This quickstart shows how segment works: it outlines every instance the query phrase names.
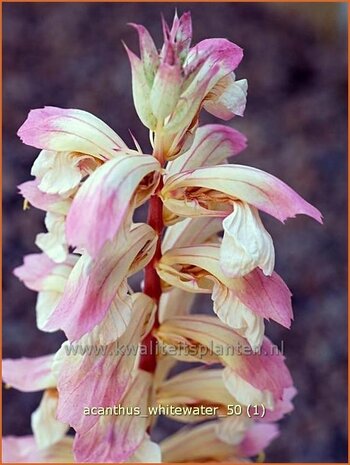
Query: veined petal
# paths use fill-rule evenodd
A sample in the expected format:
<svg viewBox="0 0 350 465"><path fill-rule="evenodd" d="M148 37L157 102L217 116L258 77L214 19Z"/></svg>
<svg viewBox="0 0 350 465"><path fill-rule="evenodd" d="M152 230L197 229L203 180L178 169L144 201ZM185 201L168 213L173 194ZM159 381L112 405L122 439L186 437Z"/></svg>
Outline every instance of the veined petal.
<svg viewBox="0 0 350 465"><path fill-rule="evenodd" d="M105 462L120 463L125 461L133 455L141 445L145 438L148 419L141 415L106 415L98 417L98 422L90 429L86 432L77 434L74 441L74 452L76 461L81 462ZM139 370L136 376L130 385L120 405L126 408L133 408L138 407L144 416L145 415L150 394L152 377L149 373ZM117 403L113 402L110 405Z"/></svg>
<svg viewBox="0 0 350 465"><path fill-rule="evenodd" d="M85 111L74 109L65 109L50 106L39 109L31 110L27 119L18 131L18 135L25 144L33 146L37 148L61 152L79 152L85 154L89 154L98 158L104 159L114 158L117 152L121 150L128 150L127 146L122 140L111 128L98 118L91 114Z"/></svg>
<svg viewBox="0 0 350 465"><path fill-rule="evenodd" d="M175 213L169 200L175 196L180 201L185 202L186 189L194 188L203 188L208 189L210 197L212 190L227 195L230 200L242 200L271 215L283 222L290 217L294 217L298 214L305 214L322 223L321 214L318 210L303 199L287 185L272 175L255 168L236 164L234 165L219 165L215 167L204 167L174 175L167 179L161 193L165 206Z"/></svg>
<svg viewBox="0 0 350 465"><path fill-rule="evenodd" d="M235 400L230 394L224 385L222 378L223 369L209 369L197 368L195 369L187 370L163 382L158 388L156 392L156 400L159 405L166 405L179 406L183 408L194 406L203 405L219 407L219 414L226 414L228 404L235 404ZM191 414L189 411L181 416L176 415L176 420L187 423L197 422L207 419L205 415Z"/></svg>
<svg viewBox="0 0 350 465"><path fill-rule="evenodd" d="M84 183L77 193L67 217L66 230L68 240L71 245L85 248L90 254L95 257L107 240L112 240L121 226L126 216L130 203L135 192L139 187L138 205L142 204L152 193L158 180L153 174L160 171L160 166L157 160L149 155L134 155L124 154L113 160L108 161L94 172ZM140 186L143 179L147 186ZM145 178L149 176L153 178L147 182Z"/></svg>
<svg viewBox="0 0 350 465"><path fill-rule="evenodd" d="M204 102L204 108L213 115L226 121L229 120L236 115L243 116L246 105L246 101L248 85L246 78L235 82L234 72L224 77L211 89Z"/></svg>
<svg viewBox="0 0 350 465"><path fill-rule="evenodd" d="M236 155L246 148L246 137L235 129L217 124L210 124L198 128L190 149L171 162L167 166L167 171L169 175L173 175L183 171L191 170L199 167L216 165L222 163L229 157Z"/></svg>
<svg viewBox="0 0 350 465"><path fill-rule="evenodd" d="M289 328L293 315L291 303L291 294L288 288L281 278L275 272L270 276L265 276L258 267L248 274L238 278L228 278L221 269L219 260L220 254L220 244L212 243L175 248L165 252L156 267L158 275L167 283L191 292L210 293L216 280L223 284L228 289L226 298L216 295L224 304L227 299L236 298L246 307L259 316L268 319L272 319L285 327ZM216 305L216 312L220 311Z"/></svg>
<svg viewBox="0 0 350 465"><path fill-rule="evenodd" d="M153 115L159 120L162 121L172 113L179 99L182 83L181 68L178 63L173 64L161 63L159 67L154 79L154 80L150 95L150 103Z"/></svg>
<svg viewBox="0 0 350 465"><path fill-rule="evenodd" d="M41 191L50 194L66 195L78 186L82 178L99 166L101 162L90 156L74 152L58 152L42 150L32 166L31 174L40 180L38 187Z"/></svg>
<svg viewBox="0 0 350 465"><path fill-rule="evenodd" d="M68 198L64 198L56 194L48 194L41 191L38 187L40 181L36 179L37 180L28 181L21 184L18 187L20 194L32 205L36 208L46 211L50 211L55 212L59 214L67 214L70 207L72 201Z"/></svg>
<svg viewBox="0 0 350 465"><path fill-rule="evenodd" d="M45 220L45 224L48 231L47 233L39 233L36 237L35 244L50 258L57 263L61 263L66 260L68 253L68 246L66 241L65 228L65 216L60 214L48 211L46 215Z"/></svg>
<svg viewBox="0 0 350 465"><path fill-rule="evenodd" d="M202 315L191 315L189 316L174 317L166 321L155 331L155 335L167 350L170 345L171 355L180 360L189 361L194 360L210 364L220 361L231 370L234 375L241 378L254 388L263 392L271 393L272 399L276 401L283 398L284 389L292 386L292 380L289 372L284 362L284 358L266 337L259 352L253 352L248 342L233 330L213 317ZM239 394L231 392L240 403ZM272 404L267 408L273 408Z"/></svg>
<svg viewBox="0 0 350 465"><path fill-rule="evenodd" d="M27 436L20 437L8 436L3 438L3 456L2 458L4 463L73 463L74 461L72 450L73 442L73 438L68 436L67 436L57 443L46 449L40 450L39 449L33 436Z"/></svg>
<svg viewBox="0 0 350 465"><path fill-rule="evenodd" d="M148 327L149 324L153 324L155 309L154 302L146 295L139 293L132 296L132 317L127 329L119 339L106 346L100 345L93 334L89 334L73 345L65 342L55 357L54 371L58 379L57 386L59 393L59 401L57 417L60 421L68 423L81 433L88 431L99 419L98 415L84 415L84 409L100 406L106 407L118 404L124 395L133 375L133 371L139 356L139 343Z"/></svg>
<svg viewBox="0 0 350 465"><path fill-rule="evenodd" d="M189 11L182 14L179 19L176 12L175 14L172 27L170 33L170 37L174 39L177 54L182 62L186 59L188 52L190 48L190 44L192 39L192 25L191 14Z"/></svg>
<svg viewBox="0 0 350 465"><path fill-rule="evenodd" d="M80 257L72 271L67 282L64 293L57 307L50 317L44 329L49 330L63 329L69 340L77 340L92 329L103 320L108 311L120 285L130 272L137 272L133 267L134 262L142 266L151 259L155 249L156 237L154 230L146 224L135 224L125 240L124 231L120 232L112 242L107 242L95 260L85 253ZM137 257L141 254L141 258Z"/></svg>
<svg viewBox="0 0 350 465"><path fill-rule="evenodd" d="M229 444L221 440L217 433L217 421L211 421L191 428L186 427L182 428L175 433L169 436L160 443L163 461L168 463L187 462L198 462L202 463L209 462L231 462L236 463L242 460L236 448ZM245 423L242 417L238 417L237 422Z"/></svg>
<svg viewBox="0 0 350 465"><path fill-rule="evenodd" d="M151 110L150 100L151 84L148 79L149 79L145 72L143 61L139 58L124 44L130 62L132 74L132 85L133 99L136 111L143 124L151 130L154 131L157 125L157 120Z"/></svg>
<svg viewBox="0 0 350 465"><path fill-rule="evenodd" d="M247 307L237 298L235 293L225 286L218 282L216 282L213 288L212 299L214 303L213 309L220 319L222 321L234 329L242 336L246 338L253 350L259 349L263 341L265 328L263 318L255 313Z"/></svg>
<svg viewBox="0 0 350 465"><path fill-rule="evenodd" d="M36 443L39 449L45 449L58 442L64 437L69 428L67 424L62 423L56 419L56 413L58 401L58 394L56 389L49 389L44 392L40 405L32 414L31 419L31 424Z"/></svg>
<svg viewBox="0 0 350 465"><path fill-rule="evenodd" d="M216 218L204 217L202 218L194 218L196 219L187 218L180 222L167 228L162 243L162 252L163 254L169 250L176 247L189 246L204 243L217 233L222 230L221 221Z"/></svg>
<svg viewBox="0 0 350 465"><path fill-rule="evenodd" d="M261 268L265 275L271 275L273 271L275 262L275 252L272 238L263 225L257 209L244 202L234 202L233 207L233 212L223 220L224 235L220 251L220 264L224 273L229 277L237 277L245 275L257 267Z"/></svg>
<svg viewBox="0 0 350 465"><path fill-rule="evenodd" d="M52 354L34 358L4 359L2 363L2 369L3 381L9 386L24 392L33 392L38 391L56 386L56 379L52 371L52 366L54 355Z"/></svg>
<svg viewBox="0 0 350 465"><path fill-rule="evenodd" d="M171 317L178 315L184 315L188 314L195 298L195 294L183 290L175 287L167 292L162 292L159 303L159 321L162 322Z"/></svg>

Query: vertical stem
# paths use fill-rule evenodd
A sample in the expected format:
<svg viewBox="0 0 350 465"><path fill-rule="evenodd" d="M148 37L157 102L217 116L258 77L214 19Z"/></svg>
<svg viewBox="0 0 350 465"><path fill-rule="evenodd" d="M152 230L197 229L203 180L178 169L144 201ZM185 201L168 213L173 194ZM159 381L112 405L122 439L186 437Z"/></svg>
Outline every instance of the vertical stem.
<svg viewBox="0 0 350 465"><path fill-rule="evenodd" d="M143 352L141 356L139 367L144 370L153 373L156 367L156 350L157 340L152 334L152 330L159 326L158 313L159 300L161 295L161 286L160 279L156 271L155 267L161 256L161 239L164 226L163 221L163 205L161 200L157 193L162 188L163 182L161 178L157 191L150 199L147 222L156 232L158 236L155 253L152 259L145 268L144 293L146 294L154 300L157 306L154 325L150 333L146 336L142 342L143 348Z"/></svg>

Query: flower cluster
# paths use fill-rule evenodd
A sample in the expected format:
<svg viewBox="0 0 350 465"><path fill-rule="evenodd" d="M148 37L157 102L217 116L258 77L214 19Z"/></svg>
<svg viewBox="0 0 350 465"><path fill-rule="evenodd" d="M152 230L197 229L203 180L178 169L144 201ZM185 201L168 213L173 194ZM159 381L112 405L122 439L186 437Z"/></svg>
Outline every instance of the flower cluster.
<svg viewBox="0 0 350 465"><path fill-rule="evenodd" d="M37 235L36 244L42 251L25 257L23 265L14 270L17 277L38 294L36 307L37 325L42 331L64 331L67 339L57 353L33 359L4 360L3 377L7 385L25 392L44 390L43 397L32 417L33 436L4 438L4 460L15 462L130 462L247 461L261 452L279 432L275 422L291 411L295 389L283 356L264 334L264 320L272 320L289 329L292 319L291 292L274 269L275 256L273 242L259 217L260 210L282 221L303 213L321 222L321 213L280 180L256 168L227 162L246 147L246 138L234 128L217 124L198 126L202 109L225 121L244 113L248 81L235 79L235 70L244 55L241 48L225 39L207 39L191 47L192 26L189 12L179 18L176 14L171 27L163 21L164 44L159 52L145 27L132 24L139 36L140 58L126 47L131 65L133 98L138 117L149 130L152 154L144 153L135 138L133 150L102 120L82 110L48 107L31 111L18 133L22 141L41 150L32 167L33 179L18 186L26 204L44 210L46 231ZM149 436L157 418L149 409L158 406L177 406L179 414L170 418L189 425L157 444ZM211 295L214 310L211 315L190 311L197 293ZM143 292L134 292L127 279L144 268ZM133 222L134 210L148 202L148 224ZM204 364L176 374L172 371L177 360ZM112 406L123 408L124 414L85 414L97 407L104 412ZM214 417L194 413L193 406L213 407ZM75 431L74 438L66 433L71 426ZM251 406L256 410L254 415L248 414Z"/></svg>

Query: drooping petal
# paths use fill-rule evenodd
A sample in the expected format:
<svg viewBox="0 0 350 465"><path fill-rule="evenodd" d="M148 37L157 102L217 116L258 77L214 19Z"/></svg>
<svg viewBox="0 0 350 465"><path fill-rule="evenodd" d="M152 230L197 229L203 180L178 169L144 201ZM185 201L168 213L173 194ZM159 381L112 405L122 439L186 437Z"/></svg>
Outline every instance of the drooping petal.
<svg viewBox="0 0 350 465"><path fill-rule="evenodd" d="M139 370L135 378L130 385L120 405L126 408L133 409L138 406L142 415L108 415L100 416L97 423L85 433L76 435L74 442L74 452L76 461L81 462L105 462L120 463L125 461L133 455L141 445L146 436L146 431L148 420L146 416L148 401L150 393L152 376L149 373ZM114 401L109 405L114 405Z"/></svg>
<svg viewBox="0 0 350 465"><path fill-rule="evenodd" d="M74 109L65 109L48 106L40 109L31 110L26 121L23 124L18 131L18 135L25 144L33 146L37 148L60 152L78 152L91 155L103 159L113 158L119 150L127 150L127 146L122 140L111 128L98 118L91 114L85 111Z"/></svg>
<svg viewBox="0 0 350 465"><path fill-rule="evenodd" d="M293 386L290 374L284 362L284 358L268 339L265 339L259 352L253 352L247 341L236 332L215 318L204 315L192 315L188 316L177 316L165 321L155 332L156 336L166 349L170 346L171 355L180 360L189 361L200 361L208 364L220 361L227 367L227 377L232 372L234 376L241 378L254 388L253 393L257 390L270 395L270 401L278 401L283 398L284 389ZM230 391L239 402L243 403L237 392ZM270 402L269 408L273 408Z"/></svg>
<svg viewBox="0 0 350 465"><path fill-rule="evenodd" d="M2 363L2 371L3 381L9 386L24 392L34 392L49 388L55 387L57 382L52 370L52 366L54 355L52 354L34 358L4 359Z"/></svg>
<svg viewBox="0 0 350 465"><path fill-rule="evenodd" d="M237 305L233 299L238 299L243 305L259 316L268 319L272 319L285 327L289 328L293 316L291 302L291 294L288 288L281 278L275 272L270 276L265 276L258 267L250 273L239 278L228 278L221 269L219 260L220 254L220 244L214 243L205 243L207 244L175 248L166 252L156 266L157 272L162 279L169 284L191 292L211 293L216 279L227 288L226 295L215 294L226 308L222 310L224 316L229 309L229 303L230 299L233 305ZM197 267L197 274L185 267L188 266ZM208 273L202 272L198 273L198 269L204 270ZM215 311L220 312L218 304ZM183 271L179 265L184 266ZM227 313L226 318L230 317Z"/></svg>
<svg viewBox="0 0 350 465"><path fill-rule="evenodd" d="M31 419L31 424L36 443L39 449L45 449L62 440L70 427L66 424L62 423L56 419L56 415L58 400L58 394L56 389L50 389L45 391L39 406L32 414Z"/></svg>
<svg viewBox="0 0 350 465"><path fill-rule="evenodd" d="M246 79L236 81L233 72L220 80L211 90L207 96L204 104L204 108L213 115L226 121L231 119L234 115L243 116L246 104L248 84Z"/></svg>
<svg viewBox="0 0 350 465"><path fill-rule="evenodd" d="M65 232L65 216L54 212L47 212L45 219L45 224L48 231L47 233L39 233L36 237L35 244L50 258L57 263L61 263L66 260L68 253L68 247Z"/></svg>
<svg viewBox="0 0 350 465"><path fill-rule="evenodd" d="M86 180L76 196L69 211L66 226L66 232L69 243L74 246L85 248L94 258L108 239L112 240L121 226L126 216L132 197L144 178L159 171L160 165L154 157L147 155L131 155L125 154L107 162L99 168ZM156 185L157 180L152 178L151 183L144 189L140 188L137 206L144 202L152 193Z"/></svg>
<svg viewBox="0 0 350 465"><path fill-rule="evenodd" d="M40 450L39 449L33 436L27 436L18 437L8 436L3 438L3 456L2 458L4 463L73 463L74 461L72 450L73 444L73 438L68 436L46 449Z"/></svg>
<svg viewBox="0 0 350 465"><path fill-rule="evenodd" d="M322 223L321 214L318 210L303 199L287 185L275 177L265 172L255 168L236 164L234 165L219 165L215 167L204 167L174 175L167 179L161 193L165 206L175 213L169 200L175 195L178 200L185 202L185 188L203 188L223 193L233 200L239 199L246 202L284 222L287 218L294 217L298 214L305 214ZM188 209L192 206L189 202ZM216 216L221 216L219 211Z"/></svg>
<svg viewBox="0 0 350 465"><path fill-rule="evenodd" d="M226 276L231 277L235 277L244 276L257 267L261 268L265 275L271 275L274 269L275 257L273 241L270 235L264 227L261 220L257 209L244 202L234 202L233 207L233 212L223 220L224 235L220 251L220 264Z"/></svg>
<svg viewBox="0 0 350 465"><path fill-rule="evenodd" d="M41 191L38 187L40 181L36 179L37 180L28 181L21 184L18 187L20 193L24 198L27 201L36 208L46 211L50 211L55 212L59 214L66 214L68 211L71 204L71 199L62 197L56 194L48 194Z"/></svg>
<svg viewBox="0 0 350 465"><path fill-rule="evenodd" d="M230 289L218 282L216 282L213 288L212 299L214 303L213 308L220 320L237 331L241 335L247 339L253 350L259 349L263 341L265 328L263 318L255 313L243 304Z"/></svg>
<svg viewBox="0 0 350 465"><path fill-rule="evenodd" d="M236 130L229 127L217 124L208 124L197 129L195 136L190 149L174 160L167 165L167 172L171 175L181 172L205 166L210 166L222 163L228 158L241 152L246 146L246 137Z"/></svg>
<svg viewBox="0 0 350 465"><path fill-rule="evenodd" d="M59 393L59 400L57 417L60 421L68 423L81 433L90 429L99 419L97 415L85 415L83 410L99 406L106 407L118 404L122 398L133 375L133 371L139 354L138 345L144 334L145 327L153 323L155 307L154 302L146 295L140 293L133 295L133 302L132 317L127 329L119 339L108 345L104 346L96 342L94 334L86 336L74 344L64 343L55 358L54 371L58 379L57 386Z"/></svg>
<svg viewBox="0 0 350 465"><path fill-rule="evenodd" d="M146 224L135 224L125 239L123 230L112 242L107 242L95 260L85 253L78 260L69 277L62 297L57 307L50 317L45 327L46 330L52 330L63 329L68 339L72 341L80 338L102 321L110 307L119 287L127 276L135 261L138 265L137 269L132 269L133 274L147 264L154 254L156 238L154 230ZM142 260L138 259L138 254L142 254Z"/></svg>

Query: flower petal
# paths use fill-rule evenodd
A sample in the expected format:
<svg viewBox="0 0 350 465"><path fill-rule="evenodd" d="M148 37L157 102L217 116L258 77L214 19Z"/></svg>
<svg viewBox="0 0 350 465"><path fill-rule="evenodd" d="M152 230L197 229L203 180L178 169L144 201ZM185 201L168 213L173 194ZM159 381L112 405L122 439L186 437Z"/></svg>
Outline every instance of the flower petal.
<svg viewBox="0 0 350 465"><path fill-rule="evenodd" d="M127 214L132 197L142 181L146 176L159 171L160 166L157 160L149 155L132 155L124 154L113 160L108 161L94 172L84 183L77 193L67 217L66 232L68 240L71 245L85 248L94 258L108 239L112 240L121 226ZM138 199L138 205L144 202L151 194L156 185L155 178L146 189L140 191Z"/></svg>
<svg viewBox="0 0 350 465"><path fill-rule="evenodd" d="M211 90L209 94L208 94L204 103L204 108L213 115L226 121L229 120L236 115L243 116L246 104L248 84L246 79L236 81L233 73L230 74L222 78Z"/></svg>
<svg viewBox="0 0 350 465"><path fill-rule="evenodd" d="M277 425L271 424L255 423L247 432L242 442L239 446L239 453L244 457L250 457L258 455L262 451L269 446L269 445L275 438L279 436L279 429Z"/></svg>
<svg viewBox="0 0 350 465"><path fill-rule="evenodd" d="M58 401L58 394L56 389L50 389L45 391L39 406L32 414L31 419L31 424L36 443L39 449L43 449L47 448L63 439L70 426L60 422L56 418L56 413Z"/></svg>
<svg viewBox="0 0 350 465"><path fill-rule="evenodd" d="M46 211L50 211L55 212L59 214L66 214L71 204L71 199L67 198L63 198L56 194L48 194L41 191L38 187L40 181L36 179L37 180L28 181L23 183L18 186L20 193L24 198L26 200L36 208Z"/></svg>
<svg viewBox="0 0 350 465"><path fill-rule="evenodd" d="M100 416L97 423L84 434L77 433L74 442L74 452L76 461L81 462L105 462L120 463L125 461L133 455L141 445L145 437L148 420L145 416L151 387L151 374L140 370L133 381L130 385L120 405L130 409L138 407L143 415L110 415ZM109 405L115 405L115 401Z"/></svg>
<svg viewBox="0 0 350 465"><path fill-rule="evenodd" d="M117 151L123 150L127 150L127 146L122 140L111 128L98 118L91 114L85 111L74 109L65 109L48 106L40 109L31 110L27 119L18 131L18 135L24 143L42 149L51 150L59 152L78 152L92 155L98 158L104 159L114 158Z"/></svg>
<svg viewBox="0 0 350 465"><path fill-rule="evenodd" d="M145 259L137 264L142 268L151 258L155 249L156 236L154 230L146 224L136 224L130 231L125 241L124 230L111 242L107 242L99 255L95 260L85 253L80 257L72 271L67 282L64 293L57 307L50 317L45 327L46 330L64 329L68 340L77 340L92 329L102 321L110 307L119 287L129 272L134 262L139 261L137 255L141 254ZM141 268L137 268L134 272Z"/></svg>
<svg viewBox="0 0 350 465"><path fill-rule="evenodd" d="M226 276L231 277L235 277L244 276L255 268L260 267L263 271L265 275L271 275L273 271L275 262L275 254L273 242L271 237L264 227L261 220L257 209L244 202L233 202L234 211L223 220L224 235L220 251L220 264Z"/></svg>
<svg viewBox="0 0 350 465"><path fill-rule="evenodd" d="M56 379L52 372L52 365L54 356L52 354L34 358L4 359L2 363L2 369L3 381L9 386L24 392L33 392L38 391L56 386Z"/></svg>
<svg viewBox="0 0 350 465"><path fill-rule="evenodd" d="M309 216L321 223L322 219L321 214L318 210L303 199L287 185L275 177L265 172L255 168L236 164L234 165L219 165L215 167L204 167L174 175L167 179L161 193L165 206L175 213L169 200L174 192L178 195L187 188L192 187L200 187L221 192L232 198L233 200L238 199L246 202L284 222L288 217L294 217L298 214L304 214Z"/></svg>
<svg viewBox="0 0 350 465"><path fill-rule="evenodd" d="M153 323L155 308L154 302L148 297L140 293L133 296L133 304L132 317L128 328L118 340L106 346L101 345L95 340L94 335L87 335L75 344L64 343L55 358L54 371L58 377L57 387L59 394L59 401L57 417L60 421L67 423L74 427L78 432L82 433L90 429L98 420L98 415L84 415L84 408L101 407L106 407L118 404L122 398L132 377L134 368L139 356L139 343L144 334L146 326Z"/></svg>
<svg viewBox="0 0 350 465"><path fill-rule="evenodd" d="M73 442L73 438L67 436L57 443L44 450L39 450L39 449L33 436L28 436L19 437L9 436L3 438L3 456L2 458L4 463L72 463L74 462L72 450Z"/></svg>
<svg viewBox="0 0 350 465"><path fill-rule="evenodd" d="M55 267L56 263L44 254L43 253L39 254L31 254L24 256L24 264L14 269L13 274L25 284L27 288L36 291L42 290L43 282L50 274Z"/></svg>
<svg viewBox="0 0 350 465"><path fill-rule="evenodd" d="M184 171L206 166L216 165L225 161L226 159L239 153L246 148L246 138L244 135L232 128L217 124L208 124L197 129L195 136L190 149L174 160L167 165L167 172L171 175Z"/></svg>
<svg viewBox="0 0 350 465"><path fill-rule="evenodd" d="M47 233L39 233L36 237L35 244L52 260L57 263L61 263L66 260L68 253L68 246L66 241L65 228L65 216L54 212L47 212L45 219L45 224L48 231Z"/></svg>
<svg viewBox="0 0 350 465"><path fill-rule="evenodd" d="M220 319L222 321L236 331L242 336L246 338L253 350L259 349L262 343L264 336L264 322L263 318L255 313L247 307L236 297L235 293L225 286L218 282L216 282L213 288L212 299L214 303L213 309Z"/></svg>

